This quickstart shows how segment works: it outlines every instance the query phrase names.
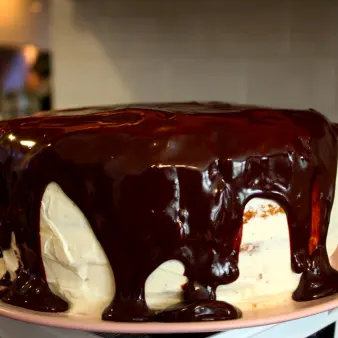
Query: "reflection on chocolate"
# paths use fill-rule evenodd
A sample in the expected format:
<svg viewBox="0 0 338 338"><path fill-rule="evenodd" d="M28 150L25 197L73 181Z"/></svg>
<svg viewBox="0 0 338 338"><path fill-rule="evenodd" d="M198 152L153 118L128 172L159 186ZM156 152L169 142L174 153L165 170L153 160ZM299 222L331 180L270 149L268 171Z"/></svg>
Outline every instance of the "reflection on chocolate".
<svg viewBox="0 0 338 338"><path fill-rule="evenodd" d="M228 303L216 301L215 290L219 285L233 282L240 276L237 264L241 241L243 214L246 203L252 198L261 197L276 200L286 212L289 226L292 270L302 275L300 284L293 296L295 300L310 300L338 292L338 273L331 268L326 252L326 239L335 190L337 162L337 128L316 111L284 110L230 105L219 103L179 103L102 108L78 110L46 114L3 122L0 126L0 245L4 251L10 247L11 232L14 232L21 255L22 264L16 279L2 298L5 302L40 311L65 311L68 305L50 291L47 284L40 250L39 223L41 199L49 182L56 182L84 213L107 256L114 272L116 287L116 295L103 314L103 319L117 321L171 321L222 320L240 317L240 311ZM184 263L188 283L183 287L184 301L158 314L151 312L145 302L144 285L148 275L162 263L173 258Z"/></svg>

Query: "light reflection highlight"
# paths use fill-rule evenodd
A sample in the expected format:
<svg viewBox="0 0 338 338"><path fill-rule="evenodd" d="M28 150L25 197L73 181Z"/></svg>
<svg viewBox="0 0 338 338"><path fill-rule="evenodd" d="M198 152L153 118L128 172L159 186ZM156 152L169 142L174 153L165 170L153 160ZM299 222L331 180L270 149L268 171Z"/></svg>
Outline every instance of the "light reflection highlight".
<svg viewBox="0 0 338 338"><path fill-rule="evenodd" d="M21 143L20 144L29 148L30 148L34 147L36 143L35 141L27 140L23 140L19 142Z"/></svg>
<svg viewBox="0 0 338 338"><path fill-rule="evenodd" d="M16 138L16 136L12 134L10 134L9 133L8 138L10 141L14 141Z"/></svg>

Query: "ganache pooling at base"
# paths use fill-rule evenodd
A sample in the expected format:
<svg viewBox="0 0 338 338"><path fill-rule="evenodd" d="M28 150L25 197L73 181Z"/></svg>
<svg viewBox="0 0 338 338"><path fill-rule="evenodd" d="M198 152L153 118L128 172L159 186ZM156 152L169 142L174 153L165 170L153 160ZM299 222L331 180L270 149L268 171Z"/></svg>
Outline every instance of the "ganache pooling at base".
<svg viewBox="0 0 338 338"><path fill-rule="evenodd" d="M20 263L16 278L11 283L6 276L1 297L3 302L38 311L53 312L66 312L69 304L49 290L40 249L40 212L42 196L49 183L56 182L82 212L90 224L108 259L114 274L116 289L114 298L102 315L103 320L127 322L136 321L186 322L235 319L241 317L241 310L228 303L216 300L216 287L231 283L239 277L238 260L241 241L244 209L249 200L257 197L275 200L285 210L289 228L292 271L301 275L300 282L292 297L297 301L308 301L333 294L338 291L338 272L331 267L326 248L326 240L334 198L337 166L337 127L316 111L285 110L214 103L172 103L105 107L55 112L0 122L0 246L2 250L10 249L12 232L20 252ZM158 313L149 309L145 300L145 283L148 276L162 263L173 259L183 262L188 283L183 285L183 301Z"/></svg>

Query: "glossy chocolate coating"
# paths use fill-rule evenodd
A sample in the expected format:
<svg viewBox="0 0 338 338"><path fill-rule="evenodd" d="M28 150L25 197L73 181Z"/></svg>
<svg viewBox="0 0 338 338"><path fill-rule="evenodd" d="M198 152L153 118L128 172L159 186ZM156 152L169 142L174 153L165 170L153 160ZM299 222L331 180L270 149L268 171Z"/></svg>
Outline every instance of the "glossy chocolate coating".
<svg viewBox="0 0 338 338"><path fill-rule="evenodd" d="M310 300L338 292L338 273L330 266L326 251L326 239L335 190L337 163L337 127L316 111L283 110L215 103L166 104L97 108L39 114L41 115L4 122L0 124L0 247L5 250L10 247L10 235L14 231L22 262L16 279L2 298L6 302L31 309L46 311L65 311L68 305L50 291L47 284L40 249L39 222L41 200L46 187L51 181L59 184L65 193L84 213L108 258L113 270L116 284L116 295L101 317L106 320L123 321L194 321L231 319L240 316L240 311L228 303L216 301L215 291L219 285L233 282L239 277L238 260L244 208L249 200L256 197L273 199L283 207L287 215L290 236L291 266L294 272L302 274L300 284L292 297L296 300ZM144 292L146 277L162 263L171 259L182 261L189 282L183 287L184 301L158 314L153 313L146 305Z"/></svg>

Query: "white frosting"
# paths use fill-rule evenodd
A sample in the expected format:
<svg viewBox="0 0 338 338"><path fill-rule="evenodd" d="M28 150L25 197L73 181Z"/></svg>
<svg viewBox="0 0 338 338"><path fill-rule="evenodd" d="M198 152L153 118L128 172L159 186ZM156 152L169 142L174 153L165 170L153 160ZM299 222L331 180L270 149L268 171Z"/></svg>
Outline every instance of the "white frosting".
<svg viewBox="0 0 338 338"><path fill-rule="evenodd" d="M5 270L2 275L8 271L10 274L12 281L16 276L16 272L19 266L20 255L19 250L17 247L14 233L12 233L11 238L11 248L8 250L4 250L3 253L3 261L5 266Z"/></svg>
<svg viewBox="0 0 338 338"><path fill-rule="evenodd" d="M268 204L272 205L275 209L279 208L278 204L268 200L254 199L247 205L246 210L258 210L258 216L253 218L243 226L243 234L241 247L249 247L249 250L240 252L239 259L240 277L233 283L219 287L217 291L217 298L231 303L238 306L242 309L254 307L266 307L277 302L282 302L286 298L290 299L292 293L296 288L299 282L300 275L292 272L291 267L290 242L287 221L285 213L279 213L265 218L259 217L259 214L264 214L264 210ZM274 297L268 296L278 296L278 300Z"/></svg>
<svg viewBox="0 0 338 338"><path fill-rule="evenodd" d="M146 282L145 287L146 300L148 305L151 309L158 310L162 309L179 302L182 300L182 288L181 286L187 282L187 278L183 276L184 272L184 267L182 263L176 260L172 260L164 263L159 266L148 278Z"/></svg>
<svg viewBox="0 0 338 338"><path fill-rule="evenodd" d="M41 242L42 256L48 283L53 291L69 302L70 306L70 312L76 314L90 314L100 316L102 311L114 297L115 288L114 275L106 256L84 215L74 203L68 198L57 184L51 183L47 188L43 197L41 209ZM243 230L242 247L250 250L240 252L239 261L240 277L233 283L218 287L217 292L217 299L226 301L238 306L243 310L250 308L275 306L289 300L298 283L300 276L291 272L289 235L285 213L279 213L265 218L259 217L269 205L278 208L277 204L268 200L254 199L246 206L246 210L253 210L258 212L258 217L254 217L245 224ZM146 299L150 309L161 309L180 301L182 296L181 285L187 281L182 263L175 261L169 261L164 263L159 267L148 277L145 287ZM338 231L338 203L334 204L327 243L329 257L333 254L338 255L337 245ZM13 249L4 251L4 259L9 270L13 274L17 267L17 257L15 253L15 243L13 242ZM0 274L3 269L0 263Z"/></svg>
<svg viewBox="0 0 338 338"><path fill-rule="evenodd" d="M113 297L115 288L113 273L107 258L90 225L80 210L63 192L57 184L51 183L47 187L42 200L40 219L41 251L46 272L47 280L52 290L70 303L71 311L76 313L99 312L109 304Z"/></svg>
<svg viewBox="0 0 338 338"><path fill-rule="evenodd" d="M328 231L327 241L326 244L328 256L330 257L330 261L333 267L338 270L338 249L337 251L338 245L338 178L337 176L336 185L336 196L331 214L330 225Z"/></svg>

